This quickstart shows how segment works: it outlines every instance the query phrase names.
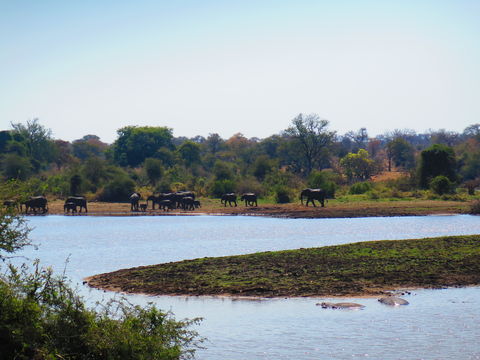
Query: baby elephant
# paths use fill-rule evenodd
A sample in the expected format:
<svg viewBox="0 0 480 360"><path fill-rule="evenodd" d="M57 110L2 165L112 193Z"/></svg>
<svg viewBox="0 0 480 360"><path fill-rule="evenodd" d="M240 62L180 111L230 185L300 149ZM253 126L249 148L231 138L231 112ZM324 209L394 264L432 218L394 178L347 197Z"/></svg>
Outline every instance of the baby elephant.
<svg viewBox="0 0 480 360"><path fill-rule="evenodd" d="M145 212L146 212L147 206L147 204L139 204L140 210L140 211Z"/></svg>

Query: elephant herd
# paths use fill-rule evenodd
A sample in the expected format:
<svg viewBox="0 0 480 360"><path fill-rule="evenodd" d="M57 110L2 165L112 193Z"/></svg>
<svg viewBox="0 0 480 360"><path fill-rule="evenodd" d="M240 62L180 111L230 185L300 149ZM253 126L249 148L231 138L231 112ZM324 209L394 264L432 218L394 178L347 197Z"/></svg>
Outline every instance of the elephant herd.
<svg viewBox="0 0 480 360"><path fill-rule="evenodd" d="M196 199L194 193L190 191L183 191L172 193L161 193L148 196L145 203L140 203L142 196L137 191L130 195L129 199L132 212L146 211L150 201L152 210L157 209L167 211L175 209L181 209L185 211L197 209L201 207L200 201ZM22 202L11 200L4 200L3 205L8 208L15 208L22 212L25 205L25 215L30 213L37 214L39 213L44 214L48 212L48 202L45 196L34 196ZM304 198L306 207L310 203L315 207L315 199L324 207L326 199L326 194L324 190L320 189L308 189L301 190L300 199L303 206ZM64 207L64 213L88 212L86 198L82 196L70 196L65 200ZM240 196L240 201L244 202L246 207L253 206L258 206L257 195L253 193L245 193ZM221 196L221 202L226 208L227 202L230 207L238 205L237 201L238 195L234 193L226 193Z"/></svg>
<svg viewBox="0 0 480 360"><path fill-rule="evenodd" d="M166 211L177 209L188 210L194 210L202 206L201 205L200 201L195 199L195 194L190 191L182 191L182 192L154 194L147 197L146 203L140 204L141 196L138 192L134 192L130 197L131 211L146 211L150 201L151 203L151 209L155 210L158 204L158 209Z"/></svg>

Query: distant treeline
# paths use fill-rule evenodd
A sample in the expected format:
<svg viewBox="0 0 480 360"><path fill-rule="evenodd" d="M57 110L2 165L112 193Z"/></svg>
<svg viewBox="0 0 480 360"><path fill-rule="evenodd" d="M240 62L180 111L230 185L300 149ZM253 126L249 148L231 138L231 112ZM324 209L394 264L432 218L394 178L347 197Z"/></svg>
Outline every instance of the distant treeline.
<svg viewBox="0 0 480 360"><path fill-rule="evenodd" d="M0 173L3 180L13 180L27 184L26 188L33 195L46 194L62 197L72 194L84 194L92 200L117 201L127 200L132 191L151 192L165 192L191 190L202 196L218 197L229 192L252 192L279 202L290 202L299 189L306 187L325 189L331 198L337 193L366 194L371 198L403 196L424 196L427 190L430 195L453 196L461 186L465 192L473 193L480 175L480 124L471 125L461 133L443 130L420 134L412 130L397 130L374 137L369 137L367 129L363 128L340 135L329 129L329 122L320 118L315 114L305 115L301 114L292 120L290 127L280 133L263 139L245 137L240 132L225 140L214 132L207 137L174 137L172 129L167 127L129 126L119 129L114 144L105 144L97 135L86 135L72 142L52 138L50 130L41 125L38 119L12 125L12 129L0 131ZM376 175L390 172L394 175L380 187L370 180Z"/></svg>

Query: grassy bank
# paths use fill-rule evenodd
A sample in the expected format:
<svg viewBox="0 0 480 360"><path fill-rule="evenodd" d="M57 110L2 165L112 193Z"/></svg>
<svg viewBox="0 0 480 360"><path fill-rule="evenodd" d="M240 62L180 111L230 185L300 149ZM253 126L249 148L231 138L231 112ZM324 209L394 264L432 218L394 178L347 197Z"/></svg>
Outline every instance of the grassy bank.
<svg viewBox="0 0 480 360"><path fill-rule="evenodd" d="M376 295L387 289L414 287L435 288L449 286L480 285L480 235L407 240L366 242L318 248L258 253L248 255L198 259L122 270L94 276L89 279L89 286L132 293L204 295L273 296L331 296Z"/></svg>

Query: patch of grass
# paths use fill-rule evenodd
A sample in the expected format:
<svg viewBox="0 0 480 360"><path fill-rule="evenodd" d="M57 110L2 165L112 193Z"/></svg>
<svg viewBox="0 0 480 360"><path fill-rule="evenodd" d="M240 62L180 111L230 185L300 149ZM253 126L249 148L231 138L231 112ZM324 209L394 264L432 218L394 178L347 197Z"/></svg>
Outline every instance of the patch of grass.
<svg viewBox="0 0 480 360"><path fill-rule="evenodd" d="M480 284L480 235L408 240L363 242L351 244L318 248L256 253L248 255L198 259L123 270L96 276L90 281L90 285L102 288L113 286L128 292L143 292L153 294L179 294L202 295L229 294L261 296L322 296L376 294L380 289L402 287L431 287L458 286Z"/></svg>

